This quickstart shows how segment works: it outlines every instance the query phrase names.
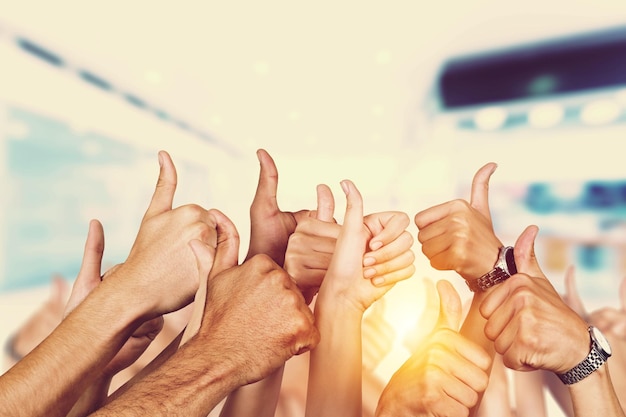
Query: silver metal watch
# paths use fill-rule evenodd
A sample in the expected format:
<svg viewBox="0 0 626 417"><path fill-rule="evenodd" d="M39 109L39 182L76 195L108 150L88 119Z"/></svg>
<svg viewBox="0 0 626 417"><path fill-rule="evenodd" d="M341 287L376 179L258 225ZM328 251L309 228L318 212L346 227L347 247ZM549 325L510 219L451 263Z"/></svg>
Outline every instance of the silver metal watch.
<svg viewBox="0 0 626 417"><path fill-rule="evenodd" d="M514 248L510 246L504 247L504 246L499 249L499 253L497 261L493 269L487 273L476 279L472 280L467 280L466 282L470 290L474 292L480 291L484 291L493 286L504 281L513 275L517 273L517 269L514 257Z"/></svg>
<svg viewBox="0 0 626 417"><path fill-rule="evenodd" d="M612 354L611 348L605 336L594 326L589 326L588 330L590 337L590 351L586 358L577 365L565 373L557 375L564 384L569 385L579 382L594 372L603 365Z"/></svg>

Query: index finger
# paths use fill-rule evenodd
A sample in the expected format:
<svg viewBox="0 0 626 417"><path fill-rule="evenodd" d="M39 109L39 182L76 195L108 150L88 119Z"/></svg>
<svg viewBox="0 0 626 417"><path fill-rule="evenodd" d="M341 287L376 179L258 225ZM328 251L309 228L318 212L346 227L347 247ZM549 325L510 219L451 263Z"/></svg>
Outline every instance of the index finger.
<svg viewBox="0 0 626 417"><path fill-rule="evenodd" d="M387 212L375 213L367 216L363 219L364 223L369 229L373 236L370 240L369 244L370 250L376 250L398 238L406 229L410 223L410 219L406 213L398 211L393 212Z"/></svg>

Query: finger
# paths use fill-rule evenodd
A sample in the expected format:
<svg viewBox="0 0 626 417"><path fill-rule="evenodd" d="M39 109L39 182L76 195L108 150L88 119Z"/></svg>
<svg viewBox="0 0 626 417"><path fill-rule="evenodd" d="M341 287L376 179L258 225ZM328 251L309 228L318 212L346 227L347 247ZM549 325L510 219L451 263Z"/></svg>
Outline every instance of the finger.
<svg viewBox="0 0 626 417"><path fill-rule="evenodd" d="M177 183L177 175L175 167L169 154L164 151L160 151L158 155L160 167L159 177L157 183L151 202L144 216L144 220L164 212L171 210Z"/></svg>
<svg viewBox="0 0 626 417"><path fill-rule="evenodd" d="M253 207L258 206L278 207L277 200L278 176L278 172L273 159L264 149L257 150L257 155L260 165L259 179L252 205Z"/></svg>
<svg viewBox="0 0 626 417"><path fill-rule="evenodd" d="M101 266L104 249L104 233L102 225L99 221L94 219L90 221L88 234L85 244L83 257L80 269L65 309L65 315L69 314L74 308L84 300L91 291L99 285L101 278Z"/></svg>
<svg viewBox="0 0 626 417"><path fill-rule="evenodd" d="M440 300L439 317L437 324L438 327L446 327L457 332L460 327L462 316L462 305L460 297L450 282L445 280L439 280L436 285Z"/></svg>
<svg viewBox="0 0 626 417"><path fill-rule="evenodd" d="M410 223L410 220L407 214L403 212L384 212L367 216L363 221L373 235L369 243L370 250L376 250L398 238L406 229Z"/></svg>
<svg viewBox="0 0 626 417"><path fill-rule="evenodd" d="M572 264L567 269L564 280L565 291L564 300L568 306L574 310L580 317L586 317L587 315L586 310L577 290L575 278L575 268Z"/></svg>
<svg viewBox="0 0 626 417"><path fill-rule="evenodd" d="M407 252L406 254L393 260L388 263L384 264L380 267L377 266L376 274L370 278L372 283L373 284L378 287L397 283L398 282L412 277L415 272L415 267L413 263L414 257L413 252Z"/></svg>
<svg viewBox="0 0 626 417"><path fill-rule="evenodd" d="M49 299L52 304L59 306L65 306L67 298L68 288L68 283L63 277L59 275L55 275L52 280L51 291Z"/></svg>
<svg viewBox="0 0 626 417"><path fill-rule="evenodd" d="M350 180L345 180L340 183L346 196L347 202L343 228L347 228L346 233L355 233L359 231L363 223L363 204L362 197L359 191Z"/></svg>
<svg viewBox="0 0 626 417"><path fill-rule="evenodd" d="M369 252L364 255L363 264L365 266L373 266L390 261L407 252L413 252L410 250L414 242L413 236L407 231L403 231L396 239L377 250Z"/></svg>
<svg viewBox="0 0 626 417"><path fill-rule="evenodd" d="M200 240L194 238L189 244L195 256L196 260L199 278L199 286L195 296L192 313L180 342L180 347L184 344L196 334L200 328L206 303L207 285L207 281L213 265L216 254L216 250Z"/></svg>
<svg viewBox="0 0 626 417"><path fill-rule="evenodd" d="M317 204L316 219L327 222L334 222L334 212L335 206L334 197L331 190L328 186L324 184L317 185Z"/></svg>
<svg viewBox="0 0 626 417"><path fill-rule="evenodd" d="M534 242L538 232L538 226L532 225L527 227L517 239L514 250L515 260L518 273L524 273L532 277L546 278L541 269L536 258L534 248Z"/></svg>
<svg viewBox="0 0 626 417"><path fill-rule="evenodd" d="M516 286L516 280L519 278L518 275L514 275L506 281L492 288L480 305L479 308L480 313L485 319L490 320L496 309L502 305L508 298L511 292Z"/></svg>
<svg viewBox="0 0 626 417"><path fill-rule="evenodd" d="M491 218L488 199L489 189L489 181L491 176L498 166L494 163L488 163L479 169L475 175L472 182L470 204L473 207L491 222Z"/></svg>
<svg viewBox="0 0 626 417"><path fill-rule="evenodd" d="M622 310L626 310L626 277L624 277L621 282L619 290L621 304Z"/></svg>
<svg viewBox="0 0 626 417"><path fill-rule="evenodd" d="M426 227L432 223L442 219L448 215L451 211L452 206L451 202L446 202L429 208L417 213L414 218L414 221L419 230Z"/></svg>
<svg viewBox="0 0 626 417"><path fill-rule="evenodd" d="M235 226L229 218L218 210L212 208L209 212L214 216L217 229L217 244L215 258L209 275L209 279L225 270L237 265L238 263L239 247L240 241L238 232Z"/></svg>

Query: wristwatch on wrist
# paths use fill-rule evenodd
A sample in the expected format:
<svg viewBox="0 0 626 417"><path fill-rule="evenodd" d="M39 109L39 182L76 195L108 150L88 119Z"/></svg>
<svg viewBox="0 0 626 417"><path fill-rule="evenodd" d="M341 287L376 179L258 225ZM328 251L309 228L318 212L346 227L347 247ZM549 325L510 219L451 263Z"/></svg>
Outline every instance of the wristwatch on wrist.
<svg viewBox="0 0 626 417"><path fill-rule="evenodd" d="M580 381L590 375L606 362L612 353L611 348L607 340L601 332L595 326L589 326L588 330L590 337L590 351L586 358L577 365L565 373L557 375L565 385L570 385Z"/></svg>
<svg viewBox="0 0 626 417"><path fill-rule="evenodd" d="M497 261L493 269L479 278L472 280L465 280L470 290L474 292L484 291L491 287L504 281L513 275L517 273L517 269L514 257L514 248L510 246L504 247L504 246L499 249L499 253Z"/></svg>

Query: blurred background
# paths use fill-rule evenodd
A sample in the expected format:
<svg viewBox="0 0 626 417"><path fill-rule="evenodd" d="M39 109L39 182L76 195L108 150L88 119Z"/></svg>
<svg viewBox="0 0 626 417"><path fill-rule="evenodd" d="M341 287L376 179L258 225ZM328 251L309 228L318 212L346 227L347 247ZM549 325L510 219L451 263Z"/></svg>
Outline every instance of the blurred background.
<svg viewBox="0 0 626 417"><path fill-rule="evenodd" d="M525 1L467 0L363 2L191 2L107 1L5 2L0 9L0 308L0 340L6 340L48 299L52 277L59 276L71 284L78 271L89 220L97 217L104 225L106 240L105 262L109 265L125 260L158 177L157 150L170 151L179 173L176 205L192 202L222 210L236 223L245 243L248 235L248 211L259 174L255 151L263 147L274 157L280 174L278 198L281 209L294 211L315 206L315 185L330 184L337 199L336 217L341 219L344 206L339 180L351 178L364 195L366 212L402 209L412 218L419 211L453 198L468 198L472 175L490 160L498 163L489 195L497 233L509 245L529 223L540 226L536 255L559 291L567 266L575 265L579 289L588 307L619 306L617 288L626 271L626 172L623 161L626 123L626 4L622 1ZM419 280L408 280L391 291L384 316L396 333L393 348L373 368L385 380L409 355L401 342L418 320L423 302ZM451 278L464 298L470 293L456 276L432 270L416 245L418 277Z"/></svg>

